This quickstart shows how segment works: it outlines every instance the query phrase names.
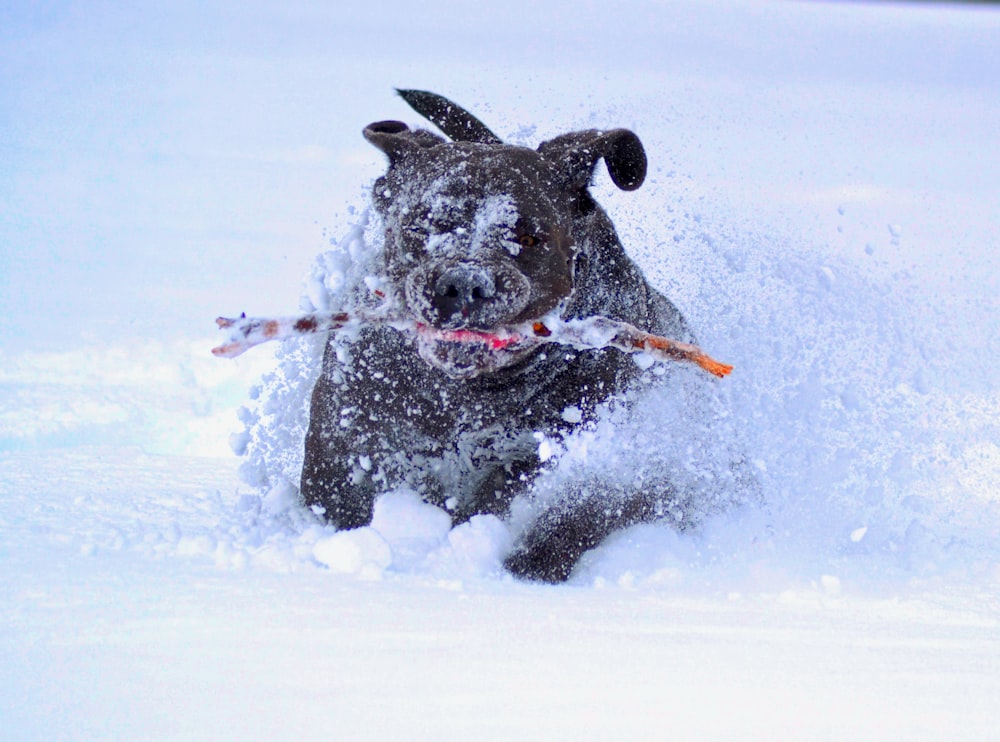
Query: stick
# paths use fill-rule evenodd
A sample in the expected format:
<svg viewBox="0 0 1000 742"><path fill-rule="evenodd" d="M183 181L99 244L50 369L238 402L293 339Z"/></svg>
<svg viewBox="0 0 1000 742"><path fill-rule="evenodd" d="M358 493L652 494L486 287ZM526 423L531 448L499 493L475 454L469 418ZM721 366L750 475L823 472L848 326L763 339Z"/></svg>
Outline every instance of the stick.
<svg viewBox="0 0 1000 742"><path fill-rule="evenodd" d="M457 342L483 342L495 350L534 344L557 343L581 349L612 347L628 353L646 352L658 361L676 361L693 363L717 377L726 377L734 367L714 360L697 346L645 332L627 323L603 317L570 320L548 317L543 321L521 324L489 332L471 329L440 329L412 320L392 317L376 312L307 313L298 317L274 318L219 318L215 321L218 327L230 331L230 341L213 349L213 355L232 358L263 342L316 333L341 330L350 323L388 325L402 332L416 332L442 341Z"/></svg>

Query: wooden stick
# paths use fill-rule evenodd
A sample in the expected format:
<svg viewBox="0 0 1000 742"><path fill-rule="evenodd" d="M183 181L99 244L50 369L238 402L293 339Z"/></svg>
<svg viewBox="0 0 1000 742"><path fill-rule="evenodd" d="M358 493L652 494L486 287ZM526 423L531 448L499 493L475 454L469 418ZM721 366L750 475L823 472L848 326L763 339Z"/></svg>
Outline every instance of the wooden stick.
<svg viewBox="0 0 1000 742"><path fill-rule="evenodd" d="M270 318L229 318L219 317L216 321L217 327L230 331L229 341L211 350L214 355L232 358L263 342L316 333L341 330L350 323L388 325L402 332L415 332L445 342L479 342L487 344L494 351L528 344L557 343L581 349L612 347L628 353L646 352L658 361L674 361L694 363L711 374L721 378L731 373L733 366L714 360L697 346L645 332L627 323L603 317L570 320L548 317L544 320L488 331L472 329L439 329L413 320L393 317L376 312L308 313L298 317Z"/></svg>

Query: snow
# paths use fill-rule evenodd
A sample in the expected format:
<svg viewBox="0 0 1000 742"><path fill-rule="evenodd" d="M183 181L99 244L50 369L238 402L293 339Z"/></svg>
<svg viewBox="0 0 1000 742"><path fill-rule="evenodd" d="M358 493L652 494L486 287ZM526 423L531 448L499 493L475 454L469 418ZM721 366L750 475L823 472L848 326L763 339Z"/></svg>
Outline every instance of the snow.
<svg viewBox="0 0 1000 742"><path fill-rule="evenodd" d="M0 737L7 739L510 739L672 738L719 739L991 739L1000 720L1000 409L996 234L1000 233L1000 14L993 8L919 4L628 3L612 11L599 4L371 5L250 4L235 18L227 5L183 2L170 5L15 5L0 12L0 311ZM214 317L332 311L331 297L378 290L366 268L379 225L367 223L364 194L385 160L359 133L371 120L418 120L390 88L421 87L453 97L508 140L531 146L571 129L633 127L651 159L647 184L622 194L601 170L592 190L653 282L683 310L706 352L736 367L730 378L705 382L696 370L677 372L678 384L708 384L709 415L656 395L629 424L613 417L569 441L534 440L562 475L609 476L659 455L683 462L692 481L711 481L721 441L747 451L763 502L714 516L692 533L646 524L615 535L586 557L565 587L520 584L501 571L502 558L529 512L515 511L509 524L485 515L449 531L445 514L404 489L380 498L371 527L338 534L294 503L306 409L322 341L306 338L225 361L211 356Z"/></svg>

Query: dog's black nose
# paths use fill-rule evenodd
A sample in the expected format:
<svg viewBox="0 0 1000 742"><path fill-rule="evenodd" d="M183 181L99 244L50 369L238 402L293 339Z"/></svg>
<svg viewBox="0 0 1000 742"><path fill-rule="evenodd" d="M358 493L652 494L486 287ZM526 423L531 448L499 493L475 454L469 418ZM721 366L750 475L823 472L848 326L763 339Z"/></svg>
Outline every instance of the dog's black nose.
<svg viewBox="0 0 1000 742"><path fill-rule="evenodd" d="M434 283L432 303L441 324L457 326L475 322L476 312L486 305L496 294L496 284L494 278L487 272L474 266L457 265L442 272Z"/></svg>

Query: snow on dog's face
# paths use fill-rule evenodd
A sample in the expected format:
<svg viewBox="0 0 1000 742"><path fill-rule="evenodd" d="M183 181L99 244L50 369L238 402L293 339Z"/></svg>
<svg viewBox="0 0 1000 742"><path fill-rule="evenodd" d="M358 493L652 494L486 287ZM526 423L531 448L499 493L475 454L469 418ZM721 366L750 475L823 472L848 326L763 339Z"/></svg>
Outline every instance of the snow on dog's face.
<svg viewBox="0 0 1000 742"><path fill-rule="evenodd" d="M433 146L408 146L374 187L374 200L386 227L385 273L404 312L417 321L423 330L417 335L417 347L423 361L456 378L466 378L507 367L538 351L537 347L512 344L503 337L503 327L536 319L553 310L572 293L574 253L570 236L570 199L561 188L553 187L557 174L535 151L518 147L445 142L435 137ZM406 132L408 139L419 141L418 132Z"/></svg>
<svg viewBox="0 0 1000 742"><path fill-rule="evenodd" d="M425 362L456 378L466 378L508 367L538 350L505 342L504 326L535 320L569 302L574 291L575 238L574 231L587 231L586 218L598 208L586 191L596 163L603 159L613 182L625 191L639 188L646 175L646 157L638 136L627 130L588 130L562 135L541 144L536 150L505 144L469 113L437 95L419 91L399 91L408 103L454 140L450 142L425 130L411 130L399 121L376 122L365 128L364 137L390 157L389 171L374 184L373 201L383 218L386 232L384 270L402 310L412 316L423 329L418 335L418 349Z"/></svg>

